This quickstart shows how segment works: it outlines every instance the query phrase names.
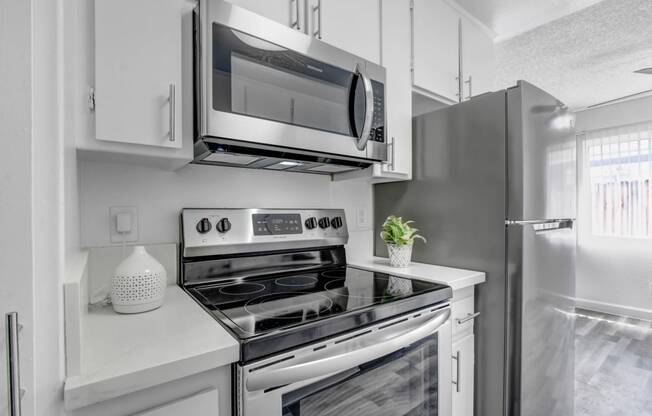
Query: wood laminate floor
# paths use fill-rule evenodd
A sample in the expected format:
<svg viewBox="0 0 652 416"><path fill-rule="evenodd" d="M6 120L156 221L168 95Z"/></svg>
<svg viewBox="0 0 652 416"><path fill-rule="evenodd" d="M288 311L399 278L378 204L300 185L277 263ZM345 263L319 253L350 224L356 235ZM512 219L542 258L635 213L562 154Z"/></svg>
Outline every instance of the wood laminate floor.
<svg viewBox="0 0 652 416"><path fill-rule="evenodd" d="M652 416L652 323L634 319L577 309L576 328L576 348L575 371L576 387L575 416Z"/></svg>

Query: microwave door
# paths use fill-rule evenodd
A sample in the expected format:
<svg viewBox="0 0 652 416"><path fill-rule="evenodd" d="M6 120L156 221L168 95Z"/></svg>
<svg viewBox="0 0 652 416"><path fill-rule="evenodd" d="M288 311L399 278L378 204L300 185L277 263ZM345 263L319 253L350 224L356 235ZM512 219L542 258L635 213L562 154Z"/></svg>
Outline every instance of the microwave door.
<svg viewBox="0 0 652 416"><path fill-rule="evenodd" d="M352 79L349 106L349 115L352 135L357 149L361 151L366 149L371 130L374 110L374 98L372 85L371 81L361 66L357 64L354 77Z"/></svg>

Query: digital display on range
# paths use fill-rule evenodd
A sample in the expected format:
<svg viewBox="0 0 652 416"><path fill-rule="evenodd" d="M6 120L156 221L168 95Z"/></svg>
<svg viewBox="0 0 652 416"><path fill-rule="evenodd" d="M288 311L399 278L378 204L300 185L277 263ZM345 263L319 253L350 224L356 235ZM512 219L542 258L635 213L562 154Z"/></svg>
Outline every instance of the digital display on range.
<svg viewBox="0 0 652 416"><path fill-rule="evenodd" d="M254 235L276 235L299 234L303 232L300 214L253 214L252 219Z"/></svg>

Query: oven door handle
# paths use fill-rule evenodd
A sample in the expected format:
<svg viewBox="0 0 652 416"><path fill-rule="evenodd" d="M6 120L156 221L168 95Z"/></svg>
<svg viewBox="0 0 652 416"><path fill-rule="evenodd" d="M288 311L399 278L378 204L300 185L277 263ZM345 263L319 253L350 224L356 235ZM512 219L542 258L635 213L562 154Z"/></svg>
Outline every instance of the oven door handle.
<svg viewBox="0 0 652 416"><path fill-rule="evenodd" d="M365 95L365 114L363 127L359 138L355 139L356 148L361 151L366 149L367 144L372 125L374 110L374 99L372 83L362 66L359 63L356 67L355 71L362 81Z"/></svg>
<svg viewBox="0 0 652 416"><path fill-rule="evenodd" d="M370 336L365 342L359 339L355 342L364 342L363 347L353 351L341 352L312 361L266 370L259 370L247 375L246 384L247 390L251 392L287 385L310 379L331 375L363 364L385 356L410 345L438 331L450 317L450 308L445 308L435 313L433 318L413 329L402 331L397 335L386 339L382 330L375 332L383 338L379 341L378 337Z"/></svg>

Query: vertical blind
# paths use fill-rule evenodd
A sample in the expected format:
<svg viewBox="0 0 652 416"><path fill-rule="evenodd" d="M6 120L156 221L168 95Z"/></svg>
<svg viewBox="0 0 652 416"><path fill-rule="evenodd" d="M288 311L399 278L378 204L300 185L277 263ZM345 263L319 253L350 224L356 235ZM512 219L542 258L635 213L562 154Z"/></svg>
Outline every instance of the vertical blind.
<svg viewBox="0 0 652 416"><path fill-rule="evenodd" d="M586 134L584 145L584 170L585 184L590 185L592 234L606 236L635 237L652 238L652 185L651 181L652 165L651 148L652 122L621 127L590 132Z"/></svg>

